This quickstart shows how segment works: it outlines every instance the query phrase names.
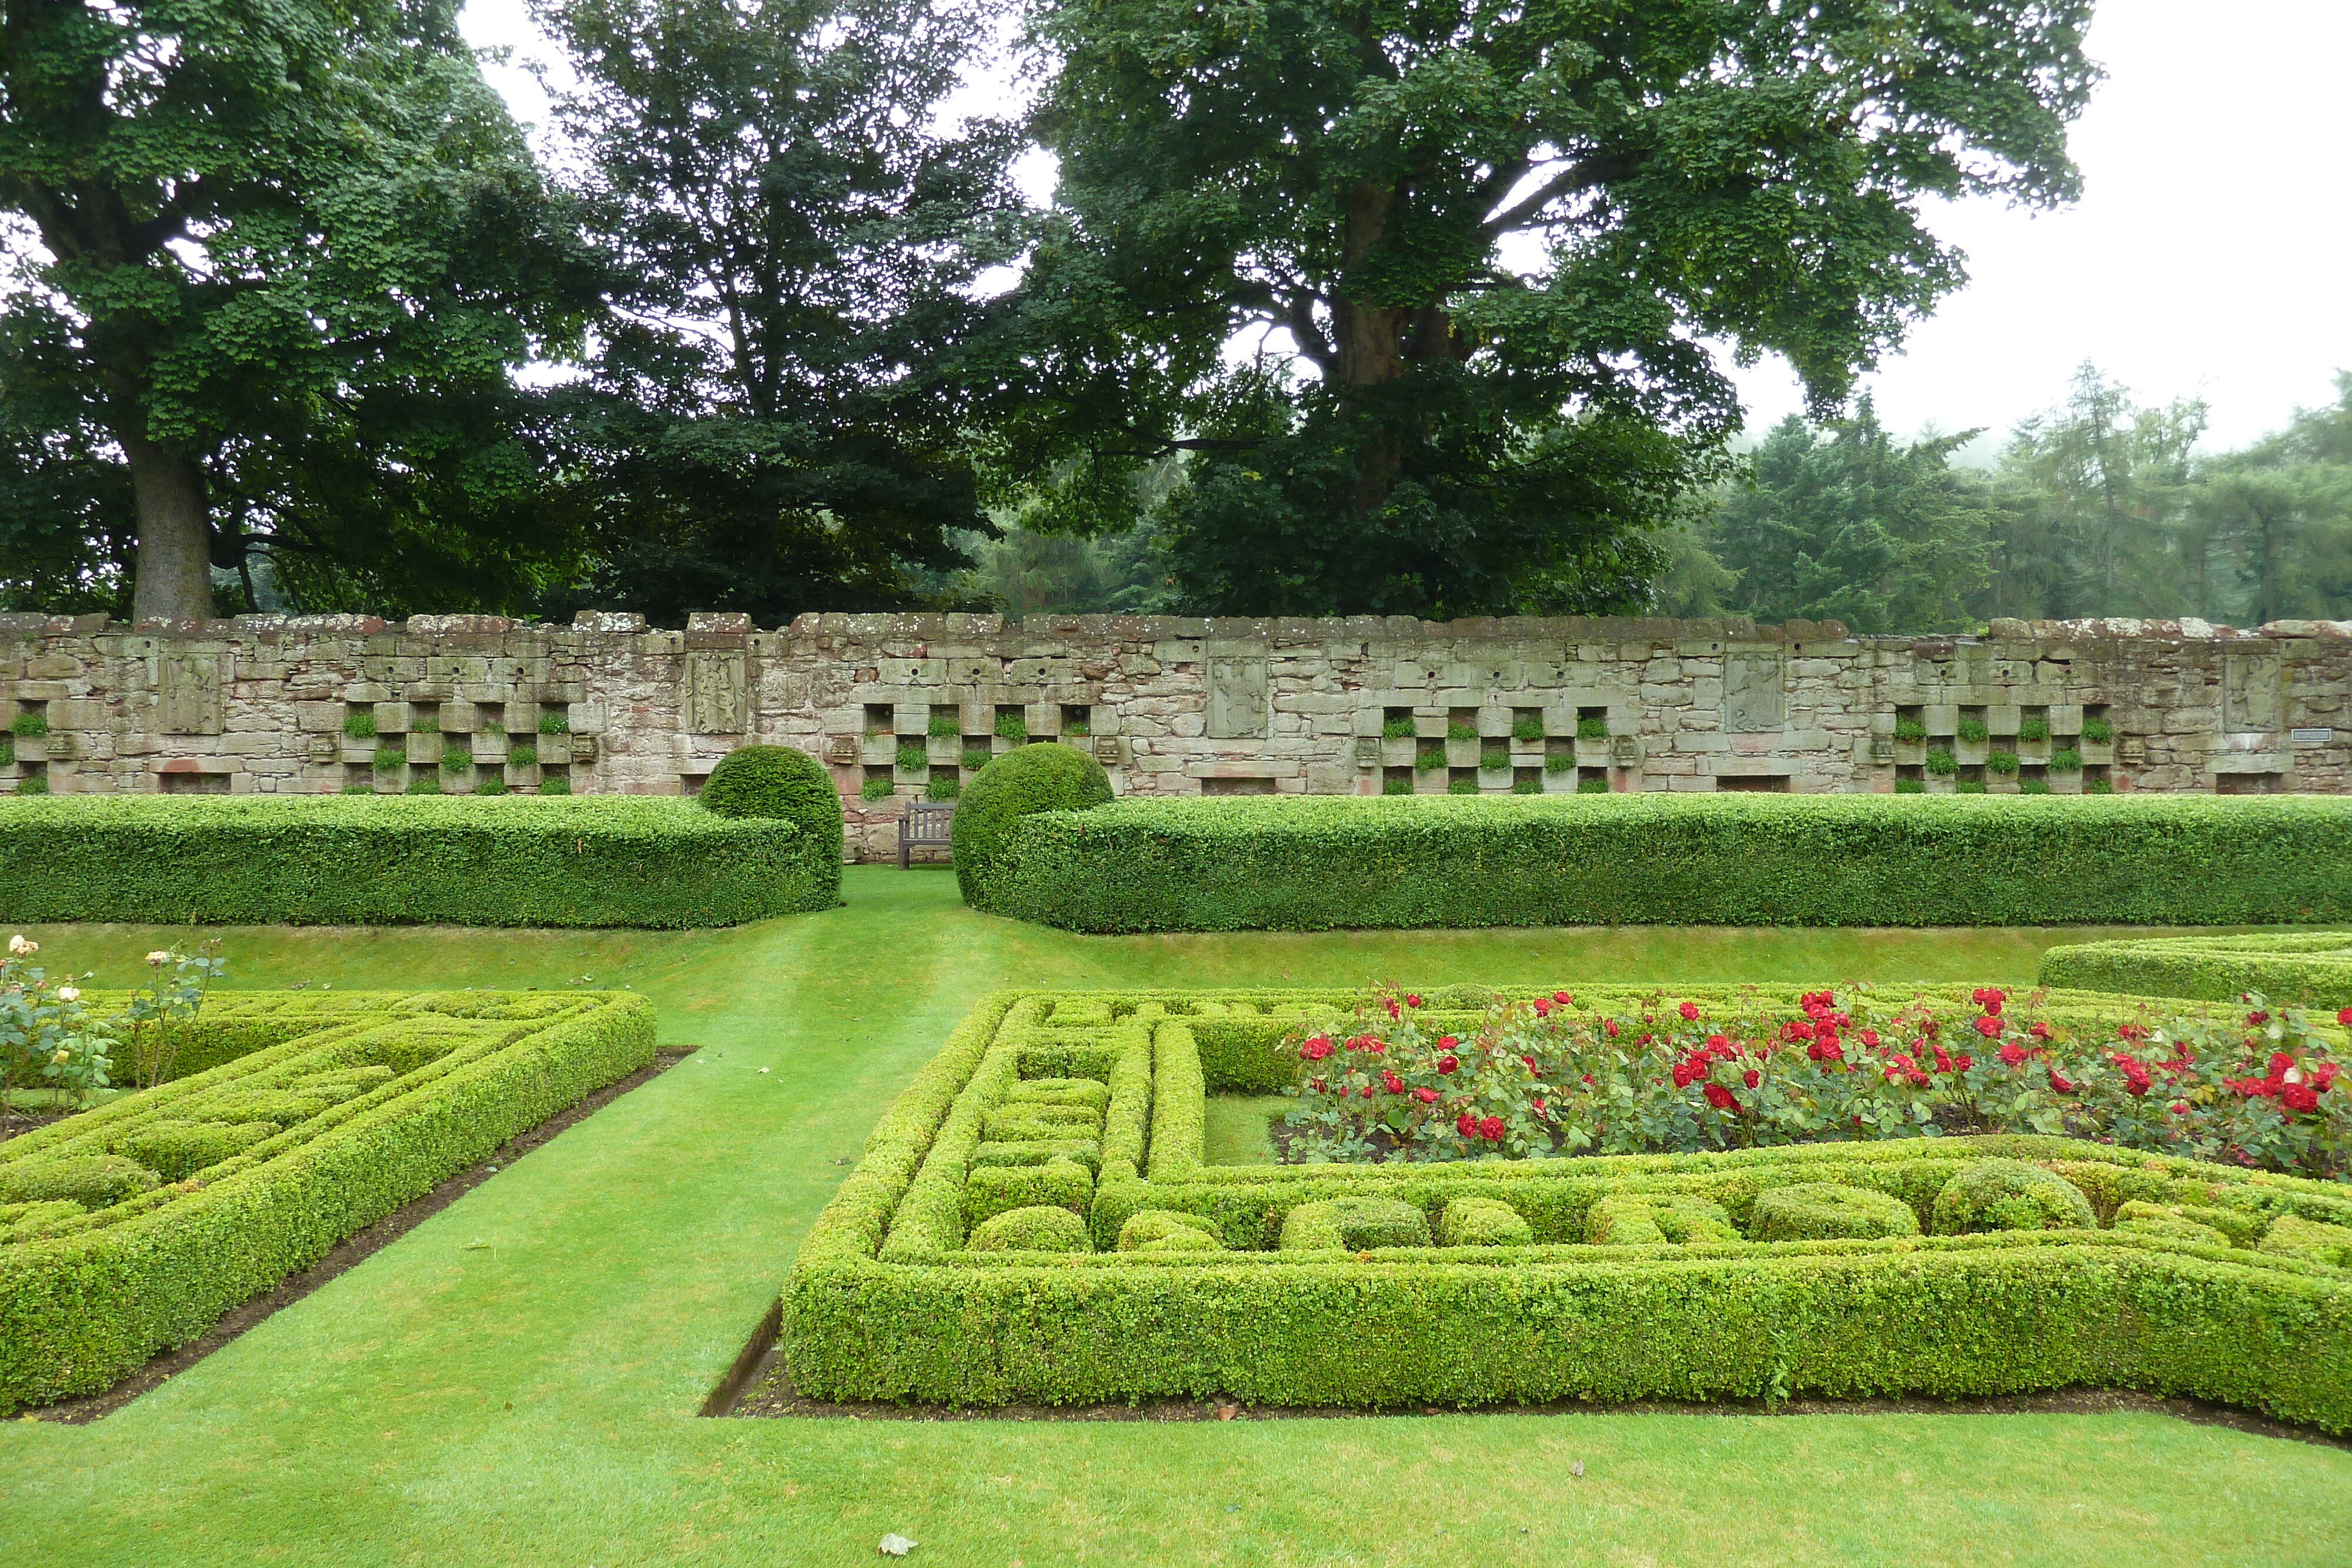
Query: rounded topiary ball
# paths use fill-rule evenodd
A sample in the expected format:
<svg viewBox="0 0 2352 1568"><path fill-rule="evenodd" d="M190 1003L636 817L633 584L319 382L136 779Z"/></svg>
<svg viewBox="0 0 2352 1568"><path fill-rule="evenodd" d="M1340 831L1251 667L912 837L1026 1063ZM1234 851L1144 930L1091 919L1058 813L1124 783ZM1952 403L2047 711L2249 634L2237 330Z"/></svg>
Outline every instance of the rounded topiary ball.
<svg viewBox="0 0 2352 1568"><path fill-rule="evenodd" d="M1917 1234L1920 1228L1914 1210L1901 1199L1875 1190L1830 1183L1808 1183L1770 1189L1759 1195L1753 1207L1748 1239L1753 1241L1874 1239Z"/></svg>
<svg viewBox="0 0 2352 1568"><path fill-rule="evenodd" d="M1940 1235L2057 1228L2096 1228L2096 1219L2092 1205L2081 1189L2051 1171L2020 1161L1999 1159L1979 1162L1953 1176L1939 1192L1933 1208L1934 1231Z"/></svg>
<svg viewBox="0 0 2352 1568"><path fill-rule="evenodd" d="M836 902L845 839L844 817L839 797L828 770L809 753L789 747L757 745L738 748L715 764L699 796L701 806L718 815L731 818L780 818L789 821L813 841L812 853L831 872L831 885Z"/></svg>
<svg viewBox="0 0 2352 1568"><path fill-rule="evenodd" d="M1091 809L1114 798L1107 773L1092 757L1066 744L1040 743L1019 747L992 759L964 787L951 820L951 845L955 868L964 902L976 908L992 908L992 880L1007 839L1021 817L1044 810Z"/></svg>

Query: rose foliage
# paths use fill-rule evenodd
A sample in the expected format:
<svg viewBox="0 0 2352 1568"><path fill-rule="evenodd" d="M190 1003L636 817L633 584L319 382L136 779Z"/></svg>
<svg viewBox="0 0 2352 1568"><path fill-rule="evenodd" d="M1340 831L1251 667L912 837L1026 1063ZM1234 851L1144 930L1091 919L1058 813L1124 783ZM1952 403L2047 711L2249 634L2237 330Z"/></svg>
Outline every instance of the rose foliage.
<svg viewBox="0 0 2352 1568"><path fill-rule="evenodd" d="M1916 1002L1889 1004L1857 987L1807 993L1796 1013L1762 1004L1714 1011L1660 992L1631 1014L1579 1009L1572 992L1492 1008L1473 1038L1423 1028L1418 998L1382 993L1362 1007L1349 1030L1319 1030L1298 1040L1297 1106L1286 1116L1293 1155L1311 1162L1553 1157L1587 1154L1669 1153L1993 1132L2073 1135L2124 1147L2326 1179L2352 1180L2352 1091L2338 1084L2340 1046L2300 1009L2273 1009L2257 993L2227 1019L2145 1015L2097 1039L2036 1017L2039 996L1978 988L1974 1019L1954 1029Z"/></svg>

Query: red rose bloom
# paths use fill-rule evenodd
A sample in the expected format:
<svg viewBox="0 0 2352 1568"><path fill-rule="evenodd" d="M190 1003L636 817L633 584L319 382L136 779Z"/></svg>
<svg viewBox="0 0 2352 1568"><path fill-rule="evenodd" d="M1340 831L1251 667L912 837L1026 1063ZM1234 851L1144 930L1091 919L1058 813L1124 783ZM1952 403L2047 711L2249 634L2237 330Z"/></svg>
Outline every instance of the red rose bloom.
<svg viewBox="0 0 2352 1568"><path fill-rule="evenodd" d="M1437 1044L1440 1050L1449 1051L1454 1050L1458 1045L1458 1038L1451 1035L1444 1035L1438 1040Z"/></svg>
<svg viewBox="0 0 2352 1568"><path fill-rule="evenodd" d="M1368 1099L1372 1098L1375 1092L1373 1085L1368 1083L1362 1086L1360 1092L1361 1097Z"/></svg>
<svg viewBox="0 0 2352 1568"><path fill-rule="evenodd" d="M1423 1087L1413 1090L1413 1095L1424 1104L1434 1103L1439 1098L1438 1092L1432 1088Z"/></svg>
<svg viewBox="0 0 2352 1568"><path fill-rule="evenodd" d="M1685 1021L1694 1021L1699 1017L1699 1009L1694 1002L1685 1000L1680 1004L1678 1010Z"/></svg>
<svg viewBox="0 0 2352 1568"><path fill-rule="evenodd" d="M2053 1067L2048 1072L2048 1082L2053 1091L2062 1094L2074 1092L2075 1086L2066 1079Z"/></svg>
<svg viewBox="0 0 2352 1568"><path fill-rule="evenodd" d="M1391 1071L1383 1071L1381 1077L1383 1086L1390 1094L1400 1094L1405 1092L1405 1086L1402 1080Z"/></svg>
<svg viewBox="0 0 2352 1568"><path fill-rule="evenodd" d="M1613 1039L1618 1037L1620 1030L1617 1021L1613 1019L1604 1021L1604 1030L1609 1038Z"/></svg>
<svg viewBox="0 0 2352 1568"><path fill-rule="evenodd" d="M2267 1023L2271 1015L2266 1011L2257 1010L2248 1013L2246 1021L2249 1026L2259 1027Z"/></svg>
<svg viewBox="0 0 2352 1568"><path fill-rule="evenodd" d="M1561 1005L1573 1005L1572 994L1563 991L1555 992L1552 1000Z"/></svg>
<svg viewBox="0 0 2352 1568"><path fill-rule="evenodd" d="M1673 1080L1676 1088L1686 1088L1693 1082L1704 1078L1707 1071L1708 1058L1702 1052L1694 1051L1678 1061L1673 1071Z"/></svg>
<svg viewBox="0 0 2352 1568"><path fill-rule="evenodd" d="M1873 1050L1879 1049L1880 1038L1874 1030L1864 1029L1859 1032L1859 1038L1866 1048Z"/></svg>
<svg viewBox="0 0 2352 1568"><path fill-rule="evenodd" d="M1318 1035L1306 1041L1301 1048L1301 1056L1309 1061L1321 1061L1331 1055L1334 1048L1328 1037Z"/></svg>
<svg viewBox="0 0 2352 1568"><path fill-rule="evenodd" d="M1719 1084L1709 1082L1704 1086L1703 1092L1709 1104L1719 1110L1734 1110L1738 1103L1732 1092Z"/></svg>
<svg viewBox="0 0 2352 1568"><path fill-rule="evenodd" d="M2003 1064L2011 1068L2019 1067L2028 1059L2026 1050L2011 1041L2000 1046L1998 1055Z"/></svg>
<svg viewBox="0 0 2352 1568"><path fill-rule="evenodd" d="M2052 1032L2050 1027L2046 1022L2038 1020L2030 1027L2029 1033L2038 1040L2045 1041L2049 1040Z"/></svg>
<svg viewBox="0 0 2352 1568"><path fill-rule="evenodd" d="M1474 1112L1464 1112L1458 1119L1456 1125L1458 1134L1465 1139L1478 1136L1478 1120Z"/></svg>
<svg viewBox="0 0 2352 1568"><path fill-rule="evenodd" d="M2316 1110L2318 1103L2317 1092L2308 1082L2285 1085L2280 1096L2281 1104L2290 1111L2306 1113Z"/></svg>
<svg viewBox="0 0 2352 1568"><path fill-rule="evenodd" d="M2352 1007L2347 1007L2339 1010L2337 1017L2337 1022L2342 1026L2352 1029Z"/></svg>
<svg viewBox="0 0 2352 1568"><path fill-rule="evenodd" d="M1450 1074L1458 1070L1460 1064L1457 1057L1452 1054L1447 1054L1440 1057L1436 1064L1436 1070L1442 1074Z"/></svg>
<svg viewBox="0 0 2352 1568"><path fill-rule="evenodd" d="M1758 1088L1760 1082L1760 1073L1759 1070L1749 1068L1743 1075L1743 1080L1747 1087L1752 1090Z"/></svg>
<svg viewBox="0 0 2352 1568"><path fill-rule="evenodd" d="M1553 1004L1547 999L1538 998L1533 1005L1539 1017L1548 1017Z"/></svg>
<svg viewBox="0 0 2352 1568"><path fill-rule="evenodd" d="M1999 1038L2003 1030L2000 1019L1995 1015L1988 1014L1974 1020L1974 1027L1980 1035L1988 1040Z"/></svg>
<svg viewBox="0 0 2352 1568"><path fill-rule="evenodd" d="M1404 999L1405 1005L1410 1008L1418 1009L1423 1005L1423 998L1417 994L1408 994Z"/></svg>
<svg viewBox="0 0 2352 1568"><path fill-rule="evenodd" d="M1390 1000L1385 1004L1386 1009L1393 1020L1401 1017L1401 1009L1396 1000Z"/></svg>
<svg viewBox="0 0 2352 1568"><path fill-rule="evenodd" d="M1478 1123L1478 1133L1488 1142L1501 1142L1507 1129L1506 1122L1499 1116L1489 1115Z"/></svg>
<svg viewBox="0 0 2352 1568"><path fill-rule="evenodd" d="M2338 1064L2331 1061L2320 1065L2313 1073L2311 1081L2315 1092L2325 1092L2337 1077L2340 1071Z"/></svg>

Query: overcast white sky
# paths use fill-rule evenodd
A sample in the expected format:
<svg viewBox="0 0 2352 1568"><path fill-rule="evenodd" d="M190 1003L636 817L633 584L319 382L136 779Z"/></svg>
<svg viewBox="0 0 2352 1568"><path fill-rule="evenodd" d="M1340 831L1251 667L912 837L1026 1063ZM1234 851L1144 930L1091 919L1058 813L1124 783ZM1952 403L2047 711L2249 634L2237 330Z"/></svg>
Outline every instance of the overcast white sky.
<svg viewBox="0 0 2352 1568"><path fill-rule="evenodd" d="M2007 427L2060 401L2075 365L2089 358L2147 402L2202 395L2212 406L2208 447L2241 444L2280 424L2294 408L2333 402L2333 372L2352 366L2352 3L2334 0L2104 0L2090 37L2091 51L2110 71L2072 141L2086 186L2079 206L2037 216L1983 203L1939 209L1931 225L1968 252L1972 283L1914 331L1906 351L1868 379L1885 422L1897 430ZM463 22L470 40L552 63L554 50L531 28L520 0L470 0ZM1754 432L1800 406L1787 367L1769 361L1738 377ZM521 120L544 126L547 100L526 73L511 67L490 73Z"/></svg>

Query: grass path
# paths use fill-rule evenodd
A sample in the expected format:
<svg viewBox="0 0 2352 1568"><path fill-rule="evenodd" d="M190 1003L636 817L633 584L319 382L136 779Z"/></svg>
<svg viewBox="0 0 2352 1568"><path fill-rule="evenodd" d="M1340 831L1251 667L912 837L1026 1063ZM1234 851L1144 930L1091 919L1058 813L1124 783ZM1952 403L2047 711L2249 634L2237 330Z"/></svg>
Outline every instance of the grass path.
<svg viewBox="0 0 2352 1568"><path fill-rule="evenodd" d="M692 1414L763 1312L806 1226L837 1186L874 1118L978 995L1000 984L1354 984L1368 981L1937 977L2025 982L2053 933L1636 930L1087 939L969 915L943 873L853 870L847 909L713 934L228 931L234 984L401 988L628 983L656 1000L665 1040L705 1049L483 1185L394 1245L144 1398L91 1427L0 1424L0 1537L13 1561L55 1564L792 1564L868 1562L886 1530L920 1542L914 1563L1830 1563L2338 1564L2352 1560L2352 1453L2140 1416L1460 1416L1190 1425L702 1420ZM160 935L150 927L47 928L44 957L119 985Z"/></svg>

